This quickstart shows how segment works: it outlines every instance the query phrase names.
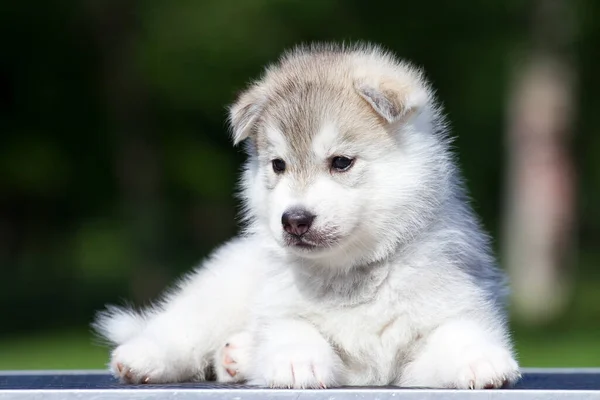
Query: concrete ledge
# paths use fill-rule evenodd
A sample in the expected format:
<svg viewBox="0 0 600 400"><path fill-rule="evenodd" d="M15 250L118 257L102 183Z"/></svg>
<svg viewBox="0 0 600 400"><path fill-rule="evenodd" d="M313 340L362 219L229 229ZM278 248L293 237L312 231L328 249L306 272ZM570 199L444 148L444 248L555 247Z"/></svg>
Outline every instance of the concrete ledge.
<svg viewBox="0 0 600 400"><path fill-rule="evenodd" d="M382 400L427 399L571 399L600 399L600 368L598 369L524 369L523 379L513 389L470 391L427 389L406 389L395 387L350 387L321 390L291 390L265 389L240 385L225 385L212 382L159 385L121 385L104 371L0 371L0 400L13 399L20 400L38 398L53 400L64 399L106 399L110 400L143 398L148 399L176 399L183 400L204 398L213 399L256 400L260 399L349 400L378 399Z"/></svg>

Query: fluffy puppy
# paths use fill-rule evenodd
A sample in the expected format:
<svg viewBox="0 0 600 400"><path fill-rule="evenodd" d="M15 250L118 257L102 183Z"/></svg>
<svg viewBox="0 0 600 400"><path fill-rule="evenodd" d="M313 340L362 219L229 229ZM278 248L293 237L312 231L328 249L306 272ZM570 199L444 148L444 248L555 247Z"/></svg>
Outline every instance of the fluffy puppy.
<svg viewBox="0 0 600 400"><path fill-rule="evenodd" d="M272 387L321 388L342 385L389 385L449 388L496 388L514 383L520 375L512 350L504 308L504 278L495 265L487 238L469 204L451 151L448 130L430 87L420 71L373 45L338 46L330 44L296 48L283 56L243 93L230 109L233 143L245 141L248 157L241 180L245 232L222 247L184 279L157 304L143 311L112 307L100 313L93 327L115 346L110 360L110 371L127 383L159 383L206 379L211 369L222 382L240 381Z"/></svg>

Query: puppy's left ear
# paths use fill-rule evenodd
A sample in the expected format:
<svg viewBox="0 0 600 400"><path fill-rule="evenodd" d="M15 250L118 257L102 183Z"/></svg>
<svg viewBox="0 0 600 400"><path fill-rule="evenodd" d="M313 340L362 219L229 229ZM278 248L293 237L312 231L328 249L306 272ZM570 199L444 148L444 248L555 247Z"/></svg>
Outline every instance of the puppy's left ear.
<svg viewBox="0 0 600 400"><path fill-rule="evenodd" d="M404 79L384 78L378 82L372 83L368 83L364 81L356 81L355 88L357 92L363 99L369 103L374 110L389 123L406 122L419 113L429 100L429 91L419 79Z"/></svg>
<svg viewBox="0 0 600 400"><path fill-rule="evenodd" d="M266 103L267 98L263 88L255 84L240 95L234 104L229 107L229 121L232 132L233 144L237 145L249 136L252 132L252 130Z"/></svg>

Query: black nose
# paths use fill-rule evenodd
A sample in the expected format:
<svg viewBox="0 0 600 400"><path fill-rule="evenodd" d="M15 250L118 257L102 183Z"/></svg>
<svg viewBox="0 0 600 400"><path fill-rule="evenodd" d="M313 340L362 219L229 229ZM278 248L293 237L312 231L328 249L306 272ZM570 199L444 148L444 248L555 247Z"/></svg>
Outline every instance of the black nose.
<svg viewBox="0 0 600 400"><path fill-rule="evenodd" d="M282 216L282 224L285 231L291 234L299 237L305 234L310 228L315 216L309 212L303 209L293 209L285 212Z"/></svg>

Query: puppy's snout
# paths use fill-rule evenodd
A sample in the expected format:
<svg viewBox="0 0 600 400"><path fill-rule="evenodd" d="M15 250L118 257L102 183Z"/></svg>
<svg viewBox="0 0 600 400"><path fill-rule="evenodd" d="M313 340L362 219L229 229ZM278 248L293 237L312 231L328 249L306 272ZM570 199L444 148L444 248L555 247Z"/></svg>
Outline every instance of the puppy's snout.
<svg viewBox="0 0 600 400"><path fill-rule="evenodd" d="M282 223L284 230L290 234L294 235L299 237L305 234L311 227L312 223L316 216L306 210L302 209L293 209L285 212L282 216Z"/></svg>

